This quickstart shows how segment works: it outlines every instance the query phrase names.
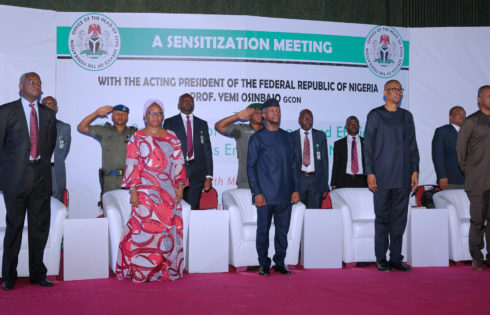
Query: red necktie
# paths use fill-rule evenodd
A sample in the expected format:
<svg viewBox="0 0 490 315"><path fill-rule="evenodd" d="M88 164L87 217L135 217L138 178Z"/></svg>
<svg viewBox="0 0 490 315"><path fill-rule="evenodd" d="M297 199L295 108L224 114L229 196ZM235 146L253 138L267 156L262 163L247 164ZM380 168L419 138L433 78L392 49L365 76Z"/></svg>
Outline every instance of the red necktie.
<svg viewBox="0 0 490 315"><path fill-rule="evenodd" d="M356 143L356 139L354 136L352 139L351 162L351 170L353 174L357 174L359 170L358 163L357 147Z"/></svg>
<svg viewBox="0 0 490 315"><path fill-rule="evenodd" d="M306 168L307 167L310 165L310 142L308 136L309 133L306 130L305 133L304 145L303 156L303 164Z"/></svg>
<svg viewBox="0 0 490 315"><path fill-rule="evenodd" d="M30 156L34 159L36 159L39 155L39 140L38 127L37 114L33 103L28 105L31 107L30 120Z"/></svg>
<svg viewBox="0 0 490 315"><path fill-rule="evenodd" d="M190 158L194 155L193 154L192 129L191 125L190 116L188 115L186 115L187 121L187 154L188 158Z"/></svg>

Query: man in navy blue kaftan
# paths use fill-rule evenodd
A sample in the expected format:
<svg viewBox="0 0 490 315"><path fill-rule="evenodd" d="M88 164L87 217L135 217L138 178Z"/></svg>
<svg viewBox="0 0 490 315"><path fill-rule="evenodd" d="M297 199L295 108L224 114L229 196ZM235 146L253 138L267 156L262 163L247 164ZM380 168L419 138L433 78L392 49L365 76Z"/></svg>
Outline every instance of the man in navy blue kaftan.
<svg viewBox="0 0 490 315"><path fill-rule="evenodd" d="M375 228L375 252L378 271L389 271L394 268L400 271L410 271L411 269L402 263L402 238L406 227L410 189L414 190L418 187L419 155L415 134L415 128L412 114L409 111L398 107L403 95L403 88L397 80L391 80L386 83L384 88L385 104L370 111L367 117L364 148L367 179L369 188L374 192ZM388 248L390 249L390 263L385 259Z"/></svg>
<svg viewBox="0 0 490 315"><path fill-rule="evenodd" d="M289 228L292 208L292 204L300 201L300 182L299 169L296 164L294 140L289 133L279 127L281 113L278 101L274 99L268 99L263 106L263 116L265 120L265 128L258 131L250 138L248 149L247 168L253 202L257 208L257 228L256 245L260 267L259 274L265 276L269 275L271 260L268 256L269 238L269 231L273 215L274 216L275 232L274 244L275 248L275 254L273 258L275 265L275 271L284 274L291 274L284 262L288 245L287 236Z"/></svg>

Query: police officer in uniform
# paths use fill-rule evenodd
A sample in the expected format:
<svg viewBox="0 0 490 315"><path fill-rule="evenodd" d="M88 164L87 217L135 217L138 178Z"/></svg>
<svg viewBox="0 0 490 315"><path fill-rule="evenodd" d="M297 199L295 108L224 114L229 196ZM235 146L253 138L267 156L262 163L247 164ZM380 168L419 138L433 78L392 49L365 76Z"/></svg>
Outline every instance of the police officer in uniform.
<svg viewBox="0 0 490 315"><path fill-rule="evenodd" d="M100 142L102 149L102 169L99 170L99 177L102 189L101 194L112 190L121 189L121 184L126 163L126 147L131 135L138 129L132 126L127 128L129 108L122 104L114 106L107 105L99 108L81 121L77 128L81 132L92 136ZM98 117L102 117L106 116L112 111L112 120L114 125L107 124L102 126L98 125L93 126L89 124Z"/></svg>

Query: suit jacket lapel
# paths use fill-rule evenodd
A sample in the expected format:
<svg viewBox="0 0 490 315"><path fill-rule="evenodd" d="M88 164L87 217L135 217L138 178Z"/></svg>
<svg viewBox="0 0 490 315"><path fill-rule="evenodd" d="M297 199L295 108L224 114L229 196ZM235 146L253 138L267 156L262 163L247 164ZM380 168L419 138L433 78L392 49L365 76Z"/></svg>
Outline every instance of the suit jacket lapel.
<svg viewBox="0 0 490 315"><path fill-rule="evenodd" d="M48 137L47 133L48 127L47 123L48 123L47 119L48 119L46 110L49 110L47 109L42 107L42 105L38 104L38 124L39 144L40 148L47 147L44 143L44 141L46 141ZM52 157L47 157L45 158L49 159Z"/></svg>
<svg viewBox="0 0 490 315"><path fill-rule="evenodd" d="M296 146L296 150L297 158L299 165L299 166L301 170L302 164L302 155L301 144L301 140L300 129L295 133L294 137L296 138L294 139Z"/></svg>
<svg viewBox="0 0 490 315"><path fill-rule="evenodd" d="M318 171L318 167L319 167L317 160L317 145L319 142L317 138L317 133L312 129L311 128L312 139L312 143L310 153L313 158L314 163L315 171Z"/></svg>
<svg viewBox="0 0 490 315"><path fill-rule="evenodd" d="M174 116L175 118L175 123L172 128L172 124L169 124L170 128L169 129L175 128L174 132L175 132L177 137L182 140L181 141L181 148L183 152L185 159L187 156L187 142L186 131L181 113L176 116Z"/></svg>
<svg viewBox="0 0 490 315"><path fill-rule="evenodd" d="M200 141L200 136L199 131L200 133L200 128L197 128L198 123L197 118L194 114L192 125L193 131L193 144L194 150L196 147L196 142L199 141ZM195 155L195 152L194 153Z"/></svg>
<svg viewBox="0 0 490 315"><path fill-rule="evenodd" d="M15 114L17 119L17 121L20 126L24 131L24 133L26 140L29 144L29 149L30 151L30 146L29 131L26 119L26 117L21 100L19 99L17 103Z"/></svg>

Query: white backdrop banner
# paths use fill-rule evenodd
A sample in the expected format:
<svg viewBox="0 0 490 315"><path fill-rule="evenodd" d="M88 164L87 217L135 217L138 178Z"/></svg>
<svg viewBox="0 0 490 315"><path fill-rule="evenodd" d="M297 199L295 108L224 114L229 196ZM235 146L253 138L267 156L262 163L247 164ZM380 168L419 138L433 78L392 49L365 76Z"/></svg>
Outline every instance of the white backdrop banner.
<svg viewBox="0 0 490 315"><path fill-rule="evenodd" d="M449 123L449 109L457 105L464 107L468 116L478 110L477 97L477 91L480 86L490 84L490 65L488 53L490 49L490 27L475 27L469 28L462 27L458 28L434 28L410 29L410 62L411 66L409 79L410 83L410 111L414 115L419 149L421 158L420 179L420 184L433 184L437 181L431 155L431 142L436 128Z"/></svg>
<svg viewBox="0 0 490 315"><path fill-rule="evenodd" d="M356 115L361 123L361 133L368 111L383 104L383 85L390 78L396 78L408 89L409 34L407 29L381 26L236 16L164 14L57 13L57 95L60 108L58 115L60 119L72 125L72 147L67 165L68 187L70 191L70 211L72 217L88 217L96 215L99 187L97 171L101 164L101 150L97 140L76 131L75 127L83 118L103 105L125 104L130 107L129 124L143 129L143 104L150 98L160 98L165 105L165 116L170 117L178 113L177 104L179 95L189 92L195 97L195 114L209 123L214 163L213 185L218 191L220 199L224 190L234 188L238 166L234 139L219 134L213 127L217 121L242 109L251 103L264 101L270 97L278 99L282 107L282 129L297 130L299 112L306 107L312 110L315 119L314 127L325 132L331 155L334 141L346 135L343 127L348 116ZM103 124L111 118L98 118L92 124ZM409 103L406 95L402 107Z"/></svg>
<svg viewBox="0 0 490 315"><path fill-rule="evenodd" d="M40 75L44 93L55 93L56 48L56 12L54 11L31 9L0 5L0 28L3 30L2 35L2 43L0 47L0 105L20 98L18 85L21 74L28 72L36 72Z"/></svg>

